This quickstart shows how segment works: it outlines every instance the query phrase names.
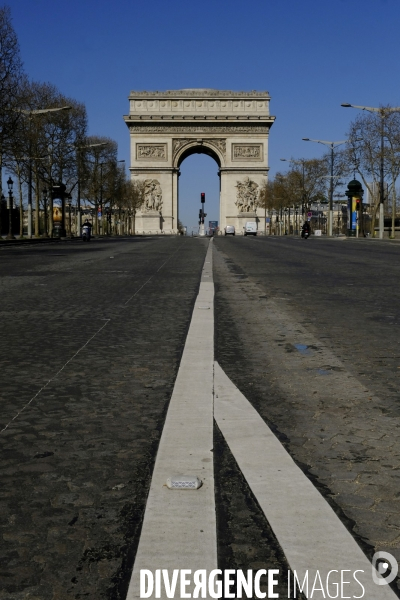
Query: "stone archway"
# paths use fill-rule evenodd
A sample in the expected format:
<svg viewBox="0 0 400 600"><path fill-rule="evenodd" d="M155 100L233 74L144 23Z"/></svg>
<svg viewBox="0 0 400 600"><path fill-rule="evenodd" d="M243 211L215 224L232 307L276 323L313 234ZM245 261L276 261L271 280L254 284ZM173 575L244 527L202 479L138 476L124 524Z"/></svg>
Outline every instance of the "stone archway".
<svg viewBox="0 0 400 600"><path fill-rule="evenodd" d="M260 186L268 174L268 143L269 131L275 119L269 112L270 97L268 92L236 92L205 89L185 89L176 91L156 92L130 92L130 112L124 119L130 131L131 147L131 159L130 170L132 179L138 178L146 180L145 204L136 218L138 232L176 233L178 217L178 181L180 165L185 158L194 153L206 153L213 157L219 166L220 184L220 229L224 228L226 224L232 224L240 231L245 221L257 219L257 198Z"/></svg>

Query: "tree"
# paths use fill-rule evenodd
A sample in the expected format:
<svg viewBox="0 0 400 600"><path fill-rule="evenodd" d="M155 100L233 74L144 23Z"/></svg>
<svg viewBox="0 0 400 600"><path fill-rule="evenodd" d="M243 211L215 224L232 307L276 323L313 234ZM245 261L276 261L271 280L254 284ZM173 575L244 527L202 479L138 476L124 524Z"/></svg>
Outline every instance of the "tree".
<svg viewBox="0 0 400 600"><path fill-rule="evenodd" d="M273 201L273 185L271 181L264 180L260 187L258 199L258 206L264 209L264 234L266 234L266 224L267 210L270 211L272 207ZM270 231L271 233L271 226Z"/></svg>
<svg viewBox="0 0 400 600"><path fill-rule="evenodd" d="M2 173L3 155L7 148L8 144L12 138L16 124L21 117L18 111L18 104L20 88L25 78L20 53L19 45L17 37L12 25L10 8L8 6L0 7L0 183L2 188Z"/></svg>
<svg viewBox="0 0 400 600"><path fill-rule="evenodd" d="M102 214L104 209L107 205L111 208L110 204L114 196L115 188L115 179L117 172L117 151L118 147L116 142L110 138L99 136L89 136L86 141L81 153L80 166L80 175L82 183L81 189L82 195L86 200L90 204L94 207L95 213L95 234L99 233L98 211L100 207Z"/></svg>
<svg viewBox="0 0 400 600"><path fill-rule="evenodd" d="M138 210L140 210L144 203L145 199L145 180L135 180L127 179L125 183L125 206L128 211L128 215L131 214L133 219L132 228L133 234L134 236L136 231L135 224L136 214ZM129 225L128 228L129 231Z"/></svg>
<svg viewBox="0 0 400 600"><path fill-rule="evenodd" d="M54 85L47 83L29 82L25 80L20 87L18 106L20 117L5 158L8 169L16 174L19 180L28 183L28 194L32 188L35 192L35 235L39 236L39 219L41 200L41 190L45 185L51 190L53 184L63 181L70 193L77 184L77 172L76 149L85 138L87 123L86 109L84 105L63 95ZM67 106L71 109L38 114L34 111L61 108ZM50 201L50 231L52 228L52 207Z"/></svg>
<svg viewBox="0 0 400 600"><path fill-rule="evenodd" d="M303 159L294 161L291 164L290 170L284 174L280 172L276 173L274 180L271 182L269 194L271 207L277 209L298 204L303 206L304 210L312 203L325 199L326 183L325 177L327 174L327 165L325 159Z"/></svg>
<svg viewBox="0 0 400 600"><path fill-rule="evenodd" d="M388 190L392 195L392 230L394 234L394 221L396 208L395 195L395 188L397 179L400 173L400 113L392 110L391 106L384 106L377 112L369 112L358 115L351 125L348 133L347 156L350 166L359 174L373 201L372 216L372 229L374 233L376 215L381 199L376 184L381 178L381 169L383 169L383 177L388 183Z"/></svg>

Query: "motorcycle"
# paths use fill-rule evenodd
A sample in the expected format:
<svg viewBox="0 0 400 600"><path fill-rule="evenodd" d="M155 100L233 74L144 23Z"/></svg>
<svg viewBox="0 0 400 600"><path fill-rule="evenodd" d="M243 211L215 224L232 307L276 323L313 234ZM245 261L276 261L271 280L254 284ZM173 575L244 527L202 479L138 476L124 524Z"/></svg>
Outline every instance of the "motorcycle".
<svg viewBox="0 0 400 600"><path fill-rule="evenodd" d="M305 239L307 239L308 238L310 234L309 230L302 230L301 237Z"/></svg>
<svg viewBox="0 0 400 600"><path fill-rule="evenodd" d="M82 229L82 240L85 242L89 242L91 238L91 228L88 226L83 226Z"/></svg>

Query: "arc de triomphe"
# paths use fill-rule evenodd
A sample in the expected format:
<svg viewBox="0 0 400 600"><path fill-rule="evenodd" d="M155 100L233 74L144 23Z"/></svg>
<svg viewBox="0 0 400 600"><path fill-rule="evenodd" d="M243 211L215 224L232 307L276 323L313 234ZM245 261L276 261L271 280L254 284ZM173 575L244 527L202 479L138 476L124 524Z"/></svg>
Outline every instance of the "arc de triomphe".
<svg viewBox="0 0 400 600"><path fill-rule="evenodd" d="M130 170L132 180L141 179L145 181L144 188L145 201L136 218L136 231L176 233L178 220L178 180L181 162L192 153L204 153L213 157L219 166L220 186L220 225L221 231L227 224L234 225L240 232L245 221L257 220L257 199L260 187L268 176L268 143L269 131L275 119L269 112L270 97L268 92L237 92L206 89L184 89L164 92L132 91L129 97L130 107L129 114L124 119L129 129L131 144L131 161ZM263 212L259 210L261 220Z"/></svg>

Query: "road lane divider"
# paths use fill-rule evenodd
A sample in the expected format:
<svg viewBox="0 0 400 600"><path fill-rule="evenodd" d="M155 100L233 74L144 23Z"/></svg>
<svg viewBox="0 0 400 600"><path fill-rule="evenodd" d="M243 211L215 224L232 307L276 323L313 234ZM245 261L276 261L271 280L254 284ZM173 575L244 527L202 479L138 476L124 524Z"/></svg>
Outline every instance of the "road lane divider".
<svg viewBox="0 0 400 600"><path fill-rule="evenodd" d="M336 598L364 598L370 600L393 600L397 597L388 586L375 584L372 579L372 565L352 536L326 501L294 461L258 413L216 362L214 366L214 413L215 419L237 463L273 530L292 570L296 572L301 583L308 576L313 583L317 573L323 583L334 572L345 572L345 586ZM326 587L320 592L316 588L312 594L310 584L308 597L318 600L326 597ZM365 589L364 594L357 578Z"/></svg>
<svg viewBox="0 0 400 600"><path fill-rule="evenodd" d="M146 570L154 574L158 570L167 569L171 575L175 569L204 570L210 572L217 568L217 551L213 459L213 390L214 318L213 304L214 298L214 285L212 279L212 245L210 241L202 273L199 291L195 304L185 346L158 449L138 548L128 592L127 600L140 599L140 572ZM190 479L198 477L202 485L191 489L168 489L167 479L176 479L179 475ZM166 599L164 587L159 597Z"/></svg>

